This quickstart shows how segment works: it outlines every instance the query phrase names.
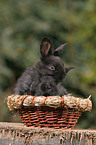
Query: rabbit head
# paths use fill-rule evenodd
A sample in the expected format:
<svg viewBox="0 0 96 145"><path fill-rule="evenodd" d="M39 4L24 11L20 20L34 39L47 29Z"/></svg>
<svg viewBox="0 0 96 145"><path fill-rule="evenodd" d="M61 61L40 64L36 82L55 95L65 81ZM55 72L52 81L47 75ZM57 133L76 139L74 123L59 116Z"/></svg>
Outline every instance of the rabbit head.
<svg viewBox="0 0 96 145"><path fill-rule="evenodd" d="M52 76L43 76L42 78L41 76L40 82L37 87L36 90L35 95L38 96L42 95L46 96L53 95L57 95L58 94L58 90L56 84L56 83L53 78Z"/></svg>
<svg viewBox="0 0 96 145"><path fill-rule="evenodd" d="M57 84L63 81L65 78L68 71L74 68L75 67L65 67L63 63L60 58L60 54L62 53L63 49L66 45L67 44L64 44L59 47L54 51L52 51L52 45L49 39L48 38L44 38L41 43L40 49L41 55L41 60L38 64L39 70L39 74L42 76L46 75L49 76L53 77L56 83Z"/></svg>

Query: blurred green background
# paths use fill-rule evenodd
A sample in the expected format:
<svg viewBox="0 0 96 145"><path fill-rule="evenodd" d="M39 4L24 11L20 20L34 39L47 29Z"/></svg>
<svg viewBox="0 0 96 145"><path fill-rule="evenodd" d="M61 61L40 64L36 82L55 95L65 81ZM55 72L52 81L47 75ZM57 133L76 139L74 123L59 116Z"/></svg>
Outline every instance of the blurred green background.
<svg viewBox="0 0 96 145"><path fill-rule="evenodd" d="M86 98L91 94L92 96L93 108L91 112L87 112L83 113L78 122L75 128L89 128L96 129L96 94L96 47L96 0L0 0L0 107L1 111L0 112L0 121L21 122L21 120L18 114L14 114L14 112L9 111L6 104L6 100L7 96L12 94L18 77L22 74L26 67L36 64L40 58L39 48L43 37L47 37L50 38L53 44L53 49L54 49L63 43L68 43L68 45L65 49L61 59L64 62L65 66L75 66L75 69L69 72L65 81L63 85L67 88L68 92L73 94L74 96Z"/></svg>

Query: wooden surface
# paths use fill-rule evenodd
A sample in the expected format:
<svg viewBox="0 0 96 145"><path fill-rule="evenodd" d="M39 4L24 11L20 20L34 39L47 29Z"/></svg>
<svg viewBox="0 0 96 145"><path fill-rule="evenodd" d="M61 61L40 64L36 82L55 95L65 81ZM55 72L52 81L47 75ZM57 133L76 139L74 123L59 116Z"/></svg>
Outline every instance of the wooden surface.
<svg viewBox="0 0 96 145"><path fill-rule="evenodd" d="M76 129L72 130L65 129L67 130L61 129L55 129L45 128L27 127L25 126L21 123L14 123L0 122L0 145L3 144L7 145L9 144L13 145L17 144L18 145L23 144L30 145L28 144L37 145L35 144L40 145L50 145L55 144L60 145L58 144L71 145L90 145L96 145L96 130L74 130Z"/></svg>

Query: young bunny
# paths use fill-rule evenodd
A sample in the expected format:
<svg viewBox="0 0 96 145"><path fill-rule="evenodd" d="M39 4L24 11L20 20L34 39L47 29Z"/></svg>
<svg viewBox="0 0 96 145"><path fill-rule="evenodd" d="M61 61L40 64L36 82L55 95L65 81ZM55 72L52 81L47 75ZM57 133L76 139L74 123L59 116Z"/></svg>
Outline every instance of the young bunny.
<svg viewBox="0 0 96 145"><path fill-rule="evenodd" d="M57 85L53 77L51 76L43 76L42 78L41 76L40 82L37 87L35 93L36 96L42 96L40 95L47 96L51 96L49 95L53 96L56 95L60 95L60 96L64 94L67 94L67 92L64 88L59 85Z"/></svg>
<svg viewBox="0 0 96 145"><path fill-rule="evenodd" d="M50 89L50 93L48 93L45 91L45 95L62 95L66 94L65 88L62 87L60 83L63 82L66 76L67 72L71 69L73 69L73 67L64 67L64 65L59 56L62 52L64 47L66 44L64 44L59 47L53 52L51 47L52 45L49 39L48 38L44 38L41 43L40 49L41 55L41 61L40 61L35 65L27 68L20 78L19 78L14 91L15 94L18 94L22 95L26 94L35 95L44 95L44 94L40 94L43 93L42 89L40 90L41 87L39 87L43 85L41 84L44 84L44 81L48 81L50 88L52 87L52 89ZM49 86L45 86L45 88L47 87Z"/></svg>
<svg viewBox="0 0 96 145"><path fill-rule="evenodd" d="M43 76L42 78L41 76L40 82L37 87L35 93L36 96L42 96L40 95L46 96L53 95L51 96L58 94L58 91L56 83L53 77L51 76Z"/></svg>

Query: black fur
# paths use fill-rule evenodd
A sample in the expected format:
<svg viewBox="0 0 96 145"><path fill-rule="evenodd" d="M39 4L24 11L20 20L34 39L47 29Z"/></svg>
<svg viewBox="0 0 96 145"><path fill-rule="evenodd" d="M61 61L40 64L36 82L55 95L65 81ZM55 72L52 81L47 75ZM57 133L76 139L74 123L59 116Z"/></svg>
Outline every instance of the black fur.
<svg viewBox="0 0 96 145"><path fill-rule="evenodd" d="M61 95L67 94L67 92L65 88L61 86L61 82L63 82L65 78L68 71L74 67L64 67L64 65L59 56L62 52L63 49L65 45L60 45L62 46L58 47L53 53L51 47L52 45L50 41L46 38L44 38L41 44L40 50L41 54L41 61L40 61L35 65L31 67L28 67L22 75L18 80L16 87L14 91L15 94L19 94L21 95L25 94L36 95L46 95L44 96L53 95L58 95L63 96Z"/></svg>
<svg viewBox="0 0 96 145"><path fill-rule="evenodd" d="M43 94L45 96L52 95L50 96L58 95L62 96L63 94L67 94L66 88L65 90L60 84L56 84L56 82L55 82L53 77L51 76L45 76L43 77L42 77L40 82L37 87L35 94L37 96L41 96Z"/></svg>

